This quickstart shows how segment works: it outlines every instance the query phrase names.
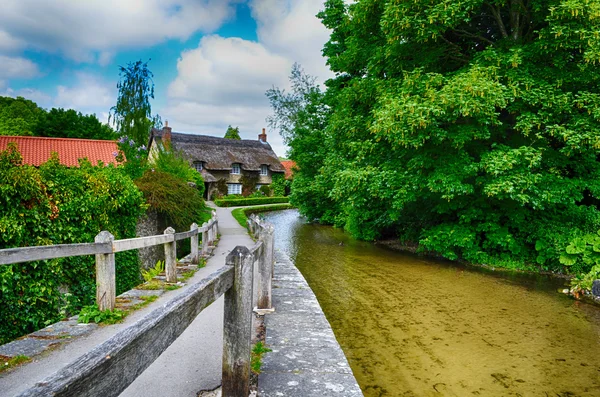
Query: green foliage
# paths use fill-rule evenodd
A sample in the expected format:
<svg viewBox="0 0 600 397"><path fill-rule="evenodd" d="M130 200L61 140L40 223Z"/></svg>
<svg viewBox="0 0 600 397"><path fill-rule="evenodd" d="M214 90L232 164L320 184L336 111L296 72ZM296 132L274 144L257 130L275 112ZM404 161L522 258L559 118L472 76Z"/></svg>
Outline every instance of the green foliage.
<svg viewBox="0 0 600 397"><path fill-rule="evenodd" d="M190 224L194 222L201 224L205 216L205 204L199 190L190 186L183 180L169 173L157 170L147 170L143 176L134 182L143 193L147 203L152 209L165 216L166 216L168 224L173 225L178 231L189 230Z"/></svg>
<svg viewBox="0 0 600 397"><path fill-rule="evenodd" d="M72 109L54 108L48 111L37 125L35 136L55 137L87 139L108 140L113 140L117 138L116 132L107 124L102 124L98 119L95 114L85 115Z"/></svg>
<svg viewBox="0 0 600 397"><path fill-rule="evenodd" d="M239 132L239 127L237 127L233 128L230 124L228 127L225 135L224 138L237 140L241 140L241 138Z"/></svg>
<svg viewBox="0 0 600 397"><path fill-rule="evenodd" d="M38 126L44 118L45 111L37 106L34 102L21 97L16 98L4 97L0 96L0 135L9 136L27 136L34 135Z"/></svg>
<svg viewBox="0 0 600 397"><path fill-rule="evenodd" d="M35 136L92 139L111 140L116 138L116 133L110 126L101 123L94 114L86 115L71 109L53 108L47 111L37 106L35 102L19 97L15 99L0 96L0 135L15 136L33 135Z"/></svg>
<svg viewBox="0 0 600 397"><path fill-rule="evenodd" d="M594 280L600 277L600 231L573 238L560 255L559 259L560 263L567 267L573 273L577 275L572 282L572 286L575 291L582 290L591 290L592 284Z"/></svg>
<svg viewBox="0 0 600 397"><path fill-rule="evenodd" d="M251 370L257 375L261 373L262 361L263 356L267 353L272 351L272 349L266 347L263 343L259 341L252 347L251 354Z"/></svg>
<svg viewBox="0 0 600 397"><path fill-rule="evenodd" d="M145 281L148 282L154 279L154 277L158 276L159 275L165 271L165 265L164 261L159 261L155 264L154 268L153 268L146 270L142 270L142 276Z"/></svg>
<svg viewBox="0 0 600 397"><path fill-rule="evenodd" d="M110 310L100 311L97 305L90 305L88 306L84 306L79 313L78 322L87 324L91 322L98 324L113 324L117 323L121 321L126 317L127 313L123 312L122 310L116 309L112 311Z"/></svg>
<svg viewBox="0 0 600 397"><path fill-rule="evenodd" d="M272 191L274 196L285 196L286 190L287 182L283 173L273 173L272 176L272 181L271 185Z"/></svg>
<svg viewBox="0 0 600 397"><path fill-rule="evenodd" d="M223 178L220 178L216 183L216 188L218 197L222 197L226 196L228 191L227 180Z"/></svg>
<svg viewBox="0 0 600 397"><path fill-rule="evenodd" d="M137 147L147 145L149 140L149 132L152 127L160 127L161 123L159 116L151 116L151 109L150 98L154 99L154 89L153 74L148 68L148 64L139 60L132 63L128 63L126 67L119 66L120 82L116 85L119 91L116 105L112 107L109 121L113 121L120 135L128 137L134 141Z"/></svg>
<svg viewBox="0 0 600 397"><path fill-rule="evenodd" d="M540 2L485 2L471 0L455 3L426 1L360 0L347 6L343 0L328 0L319 16L332 35L323 52L335 77L327 82L325 94L299 69L292 70L290 95L276 88L267 92L275 113L272 117L290 148L290 157L299 165L292 186L291 200L307 217L343 227L356 237L371 240L393 235L420 243L421 249L435 251L448 258L522 268L534 263L549 271L587 272L591 266L582 259L568 267L564 248L580 249L572 240L600 229L600 161L600 69L596 66L600 59L600 20L596 3L581 0L563 0Z"/></svg>
<svg viewBox="0 0 600 397"><path fill-rule="evenodd" d="M262 196L268 197L273 196L273 190L271 187L271 185L261 185L258 191L259 195Z"/></svg>
<svg viewBox="0 0 600 397"><path fill-rule="evenodd" d="M11 146L5 151L0 153L0 249L28 246L93 242L96 235L106 229L118 239L135 237L137 219L144 211L143 196L128 177L119 169L112 166L94 166L83 160L78 168L68 168L61 165L55 157L38 168L22 164L22 159L15 147ZM95 264L93 256L78 257L14 264L0 267L0 304L3 308L0 312L0 343L4 343L22 335L34 331L62 318L71 310L77 310L83 305L92 303L95 296ZM140 279L137 255L135 251L116 253L116 271L117 293L121 293L138 284ZM64 295L59 291L66 287L70 295Z"/></svg>
<svg viewBox="0 0 600 397"><path fill-rule="evenodd" d="M240 181L242 185L242 196L244 197L248 197L254 192L259 179L259 176L255 174L243 174L240 179Z"/></svg>
<svg viewBox="0 0 600 397"><path fill-rule="evenodd" d="M160 147L157 156L153 165L156 169L170 174L186 182L193 182L196 186L201 197L204 193L204 181L200 173L190 166L183 153L170 149L165 149Z"/></svg>
<svg viewBox="0 0 600 397"><path fill-rule="evenodd" d="M286 203L290 200L286 197L260 197L258 198L248 198L226 199L218 199L214 200L215 204L220 207L245 206L267 204Z"/></svg>
<svg viewBox="0 0 600 397"><path fill-rule="evenodd" d="M22 355L18 355L11 358L10 358L4 356L0 356L0 373L4 371L8 370L31 360L28 356Z"/></svg>

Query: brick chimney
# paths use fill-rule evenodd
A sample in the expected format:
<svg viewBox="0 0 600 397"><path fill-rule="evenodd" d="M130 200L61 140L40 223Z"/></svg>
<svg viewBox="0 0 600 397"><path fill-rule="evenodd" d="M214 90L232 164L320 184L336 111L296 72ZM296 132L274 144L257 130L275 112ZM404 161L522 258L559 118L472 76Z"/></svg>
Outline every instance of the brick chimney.
<svg viewBox="0 0 600 397"><path fill-rule="evenodd" d="M267 141L267 137L266 130L264 127L262 130L262 133L258 135L258 140L261 142L266 143Z"/></svg>
<svg viewBox="0 0 600 397"><path fill-rule="evenodd" d="M166 120L162 130L162 138L163 146L166 147L170 146L171 142L171 136L172 128L168 126L168 120Z"/></svg>

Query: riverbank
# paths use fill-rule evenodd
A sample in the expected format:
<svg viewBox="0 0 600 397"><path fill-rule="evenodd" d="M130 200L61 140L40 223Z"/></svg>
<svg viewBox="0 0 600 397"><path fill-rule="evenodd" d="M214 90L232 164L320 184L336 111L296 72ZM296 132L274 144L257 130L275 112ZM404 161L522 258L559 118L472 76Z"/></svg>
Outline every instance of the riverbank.
<svg viewBox="0 0 600 397"><path fill-rule="evenodd" d="M533 265L531 269L525 269L507 268L482 264L473 263L461 260L454 261L465 266L487 270L493 272L508 274L519 273L517 274L539 275L551 277L555 279L564 281L564 288L557 289L557 292L567 295L576 300L582 301L600 307L600 295L594 295L592 291L578 291L571 289L570 282L575 276L565 274L546 271L539 269L534 269ZM442 256L435 253L429 252L418 253L418 244L408 244L395 239L387 239L373 242L374 245L381 246L394 251L408 253L436 259L437 260L446 260L453 263Z"/></svg>

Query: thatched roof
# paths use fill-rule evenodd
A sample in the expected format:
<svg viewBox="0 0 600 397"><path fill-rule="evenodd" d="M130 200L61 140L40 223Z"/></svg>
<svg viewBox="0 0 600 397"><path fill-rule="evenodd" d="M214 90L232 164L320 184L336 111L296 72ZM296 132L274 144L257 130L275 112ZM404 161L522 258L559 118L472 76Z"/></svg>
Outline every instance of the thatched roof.
<svg viewBox="0 0 600 397"><path fill-rule="evenodd" d="M267 165L272 172L285 172L284 168L269 144L258 140L235 140L203 135L186 134L171 132L171 144L174 149L183 152L191 162L200 161L204 163L204 167L207 171L216 170L231 170L232 164L237 163L241 164L241 169L249 171L260 171L260 165ZM152 129L152 139L162 141L163 130Z"/></svg>

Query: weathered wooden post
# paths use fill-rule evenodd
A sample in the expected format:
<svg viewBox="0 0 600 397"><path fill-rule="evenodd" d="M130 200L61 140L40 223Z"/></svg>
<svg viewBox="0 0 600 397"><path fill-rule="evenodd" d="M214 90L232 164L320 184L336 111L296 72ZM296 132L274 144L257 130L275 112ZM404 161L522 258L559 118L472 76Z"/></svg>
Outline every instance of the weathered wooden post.
<svg viewBox="0 0 600 397"><path fill-rule="evenodd" d="M164 244L165 256L165 265L166 281L169 283L176 283L177 279L176 262L177 262L176 255L176 245L174 237L175 231L172 227L168 227L164 232L165 235L172 235L172 241Z"/></svg>
<svg viewBox="0 0 600 397"><path fill-rule="evenodd" d="M251 344L252 316L253 261L253 256L247 247L237 245L226 258L226 264L234 267L234 284L225 294L223 348L222 381L222 397L245 397L249 395Z"/></svg>
<svg viewBox="0 0 600 397"><path fill-rule="evenodd" d="M259 259L259 267L258 271L259 275L258 286L258 292L257 309L272 309L271 290L272 292L273 259L274 233L273 225L265 222L259 233L259 239L263 242Z"/></svg>
<svg viewBox="0 0 600 397"><path fill-rule="evenodd" d="M207 255L208 251L209 240L208 233L208 224L206 221L202 226L202 253L203 255Z"/></svg>
<svg viewBox="0 0 600 397"><path fill-rule="evenodd" d="M198 264L199 262L198 245L199 243L198 238L198 234L194 234L190 239L191 249L191 263L194 264ZM197 231L199 226L195 223L193 223L190 228L191 231Z"/></svg>
<svg viewBox="0 0 600 397"><path fill-rule="evenodd" d="M114 310L116 297L115 259L114 253L108 254L96 254L96 301L100 310ZM107 231L101 231L95 238L95 243L113 243L114 239L113 235Z"/></svg>

